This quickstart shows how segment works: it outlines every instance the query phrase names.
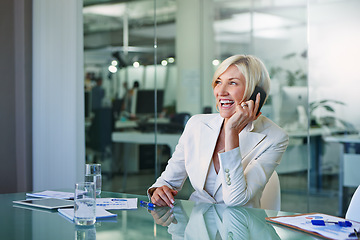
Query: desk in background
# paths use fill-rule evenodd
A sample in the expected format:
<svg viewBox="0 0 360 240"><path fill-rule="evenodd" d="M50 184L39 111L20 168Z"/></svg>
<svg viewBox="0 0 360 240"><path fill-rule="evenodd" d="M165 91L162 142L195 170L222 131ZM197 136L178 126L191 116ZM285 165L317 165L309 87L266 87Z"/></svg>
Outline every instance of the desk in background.
<svg viewBox="0 0 360 240"><path fill-rule="evenodd" d="M356 147L359 148L360 142L360 134L352 134L350 135L342 135L325 137L324 140L327 142L332 142L341 144L341 149L339 159L340 159L339 168L339 215L343 215L345 207L344 204L344 187L356 187L360 185L360 176L359 172L360 164L360 154L359 150L356 150ZM349 146L353 144L355 146Z"/></svg>
<svg viewBox="0 0 360 240"><path fill-rule="evenodd" d="M315 194L321 192L322 188L322 173L321 169L323 149L323 136L341 133L345 130L336 128L311 128L309 129L287 131L290 139L289 145L287 150L284 154L281 164L278 166L277 171L279 174L284 173L300 171L306 171L309 167L310 173L309 180L310 192ZM309 150L307 145L308 139L310 141ZM308 157L310 157L310 162L308 161Z"/></svg>
<svg viewBox="0 0 360 240"><path fill-rule="evenodd" d="M109 239L155 239L159 240L166 239L183 239L185 234L195 239L207 239L204 234L209 230L209 234L217 233L217 229L223 239L229 239L230 235L234 239L266 239L286 239L315 239L310 235L297 231L272 225L265 221L265 217L280 216L292 214L288 212L282 212L267 210L238 207L227 208L222 205L216 205L200 203L200 204L185 200L176 200L174 211L174 215L177 220L177 224L172 224L168 227L166 227L156 224L152 216L147 209L139 206L137 210L109 210L119 216L111 221L96 222L94 228L86 228L76 227L74 223L54 211L41 210L34 208L28 208L14 207L12 201L26 199L25 193L16 193L12 194L0 194L1 230L1 239L24 240L35 240L50 239L54 240L73 239L76 235L80 236L86 231L96 234L96 238L89 238L98 240ZM101 197L136 198L147 201L147 196L106 192L102 192ZM216 220L221 220L220 222L212 221L205 221L209 217ZM215 217L218 215L224 217L221 219Z"/></svg>
<svg viewBox="0 0 360 240"><path fill-rule="evenodd" d="M138 127L139 123L138 121L125 121L117 120L114 125L115 129L122 130L130 129ZM166 118L157 118L156 121L159 124L168 124L170 123L170 119ZM155 119L151 118L152 119L148 119L146 122L150 124L154 124L155 123Z"/></svg>
<svg viewBox="0 0 360 240"><path fill-rule="evenodd" d="M119 143L126 144L126 147L124 147L123 160L124 158L123 165L124 172L123 175L123 190L127 189L126 188L127 176L128 172L137 172L139 169L139 157L138 144L155 144L155 132L146 133L135 131L124 131L120 132L112 132L112 141L115 143ZM168 145L170 148L170 155L175 151L175 148L181 135L182 134L174 134L156 133L156 143L162 145ZM132 161L128 161L128 159L132 159Z"/></svg>
<svg viewBox="0 0 360 240"><path fill-rule="evenodd" d="M146 133L134 131L126 131L122 132L113 132L112 135L112 141L116 143L124 143L145 144L155 144L155 134L154 132ZM157 133L156 138L157 144L168 145L172 154L175 150L175 148L181 135L181 134L158 133Z"/></svg>

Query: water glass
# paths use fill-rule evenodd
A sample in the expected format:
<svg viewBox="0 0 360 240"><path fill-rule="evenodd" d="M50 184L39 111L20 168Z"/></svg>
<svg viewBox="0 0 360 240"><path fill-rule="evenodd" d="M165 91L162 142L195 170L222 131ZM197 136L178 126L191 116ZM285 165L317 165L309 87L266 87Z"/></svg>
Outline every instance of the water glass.
<svg viewBox="0 0 360 240"><path fill-rule="evenodd" d="M101 173L101 164L86 164L85 173L85 182L94 182L95 184L96 191L96 195L100 195L101 193L102 180Z"/></svg>
<svg viewBox="0 0 360 240"><path fill-rule="evenodd" d="M75 188L74 205L74 220L76 225L80 225L85 226L94 224L96 220L96 203L95 184L92 182L82 182L80 183L76 183Z"/></svg>

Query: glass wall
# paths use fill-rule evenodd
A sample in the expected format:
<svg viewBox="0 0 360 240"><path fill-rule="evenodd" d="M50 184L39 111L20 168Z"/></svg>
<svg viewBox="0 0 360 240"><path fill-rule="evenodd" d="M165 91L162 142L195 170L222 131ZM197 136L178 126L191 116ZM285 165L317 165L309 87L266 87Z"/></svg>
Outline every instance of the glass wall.
<svg viewBox="0 0 360 240"><path fill-rule="evenodd" d="M360 161L359 148L359 141L360 117L357 108L357 86L360 78L356 70L356 65L360 50L358 45L360 37L358 29L360 24L360 16L356 13L360 6L359 1L342 0L344 1L309 1L308 11L309 15L309 52L308 56L309 64L309 95L311 123L311 127L318 127L322 129L320 146L318 155L319 157L316 168L316 175L317 184L314 192L311 196L310 211L322 210L324 205L332 206L331 214L343 216L347 209L349 201L355 189L360 183L360 177L357 170Z"/></svg>
<svg viewBox="0 0 360 240"><path fill-rule="evenodd" d="M106 190L145 194L147 188L161 172L174 149L188 115L179 115L176 111L176 84L175 35L176 1L160 1L147 0L143 1L84 1L84 16L85 78L86 138L86 162L101 162L104 176L103 188ZM160 137L153 133L161 133Z"/></svg>
<svg viewBox="0 0 360 240"><path fill-rule="evenodd" d="M288 132L290 140L288 148L283 156L281 164L276 169L280 179L282 194L282 210L304 212L307 207L308 155L307 134L308 130L307 109L308 101L307 86L307 14L306 1L294 1L290 2L276 1L214 1L215 12L214 17L214 30L216 46L216 58L222 60L230 55L238 53L255 55L263 60L269 71L271 79L271 91L266 104L262 109L262 114L269 118L279 125Z"/></svg>
<svg viewBox="0 0 360 240"><path fill-rule="evenodd" d="M317 211L335 215L342 215L354 187L339 188L343 182L342 149L356 154L359 150L356 144L343 144L332 136L357 133L359 123L353 100L354 90L338 80L353 82L356 78L354 63L355 52L340 50L345 45L356 49L355 43L358 36L353 37L353 30L359 22L357 14L347 14L356 7L356 1L295 1L267 0L257 1L215 0L211 1L199 0L90 1L84 0L85 81L86 123L86 150L87 162L100 162L103 166L104 177L103 188L107 190L143 194L164 168L176 145L178 139L188 118L194 114L216 112L211 85L212 76L218 64L227 57L236 54L253 54L262 59L267 67L271 77L271 91L267 102L261 112L288 132L290 139L289 145L280 165L276 170L279 174L282 194L282 210L296 212ZM179 197L187 198L193 190L187 181ZM342 10L343 22L330 17L338 7ZM354 41L345 41L346 34L352 34ZM335 54L342 56L342 60L333 61ZM335 36L332 30L334 26L341 33ZM332 204L322 204L330 199ZM345 196L343 210L341 200Z"/></svg>

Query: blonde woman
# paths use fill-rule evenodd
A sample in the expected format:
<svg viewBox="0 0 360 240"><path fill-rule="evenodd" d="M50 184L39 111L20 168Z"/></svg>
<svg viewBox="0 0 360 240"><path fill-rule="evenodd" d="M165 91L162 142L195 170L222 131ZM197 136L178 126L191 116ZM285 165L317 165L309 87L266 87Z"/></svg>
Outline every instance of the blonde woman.
<svg viewBox="0 0 360 240"><path fill-rule="evenodd" d="M256 86L262 88L267 96L270 89L270 79L264 64L256 57L249 55L235 55L223 61L215 72L212 83L213 90L216 101L217 114L201 114L193 116L188 122L173 154L165 170L152 186L148 190L148 195L154 205L173 207L174 197L181 189L185 180L188 176L194 190L189 200L201 202L222 203L232 206L240 205L259 208L262 192L270 177L279 163L288 145L288 136L282 129L266 117L261 116L261 112L257 115L260 103L261 93L257 93L255 102L249 99Z"/></svg>

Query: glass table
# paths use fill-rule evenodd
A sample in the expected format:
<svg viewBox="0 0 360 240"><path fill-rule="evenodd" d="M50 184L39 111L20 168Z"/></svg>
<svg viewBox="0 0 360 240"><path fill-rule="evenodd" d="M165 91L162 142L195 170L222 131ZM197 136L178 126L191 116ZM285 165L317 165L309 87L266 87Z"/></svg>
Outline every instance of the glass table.
<svg viewBox="0 0 360 240"><path fill-rule="evenodd" d="M53 239L86 239L90 240L95 239L99 240L104 239L315 239L311 235L267 223L264 217L287 215L292 213L241 207L228 207L218 204L195 203L187 200L176 200L173 209L165 207L152 210L140 206L135 210L108 210L117 214L117 218L108 219L103 221L97 221L93 227L78 227L72 222L55 211L20 206L12 203L12 201L26 199L26 193L0 194L1 232L1 239L12 239L16 240L27 239ZM138 205L140 200L147 201L147 196L106 192L102 192L100 197L133 198L138 198Z"/></svg>

